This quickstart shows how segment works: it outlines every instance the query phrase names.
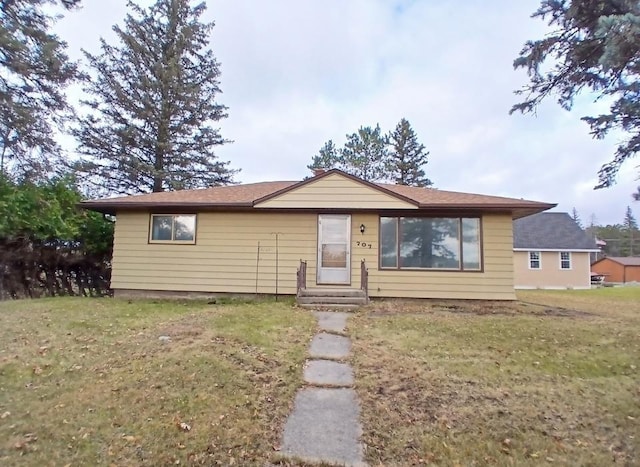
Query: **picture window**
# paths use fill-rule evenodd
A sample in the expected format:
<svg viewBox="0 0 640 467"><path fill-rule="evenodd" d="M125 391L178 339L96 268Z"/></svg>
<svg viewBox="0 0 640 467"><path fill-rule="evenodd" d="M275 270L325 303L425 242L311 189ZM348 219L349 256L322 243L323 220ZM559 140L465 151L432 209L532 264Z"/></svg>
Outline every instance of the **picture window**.
<svg viewBox="0 0 640 467"><path fill-rule="evenodd" d="M439 218L417 217L380 217L380 268L409 269L432 269L470 271L481 271L481 259L480 218Z"/></svg>

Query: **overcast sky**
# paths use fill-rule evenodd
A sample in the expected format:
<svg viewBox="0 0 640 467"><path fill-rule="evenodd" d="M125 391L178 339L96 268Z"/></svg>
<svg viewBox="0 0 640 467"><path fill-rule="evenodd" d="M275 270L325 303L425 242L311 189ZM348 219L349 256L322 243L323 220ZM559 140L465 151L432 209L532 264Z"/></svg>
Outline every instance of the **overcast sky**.
<svg viewBox="0 0 640 467"><path fill-rule="evenodd" d="M346 135L361 126L380 124L384 131L391 130L402 117L407 118L431 156L425 171L439 189L498 195L558 203L556 210L570 212L574 206L586 224L594 213L600 224L621 222L628 204L640 218L640 203L632 201L630 194L635 191L638 159L628 162L620 173L616 187L594 191L599 167L612 156L617 138L594 142L580 117L598 111L588 96L578 102L573 112L563 111L553 100L540 107L536 116L507 114L517 97L512 92L528 82L525 72L513 70L512 63L526 39L540 39L547 29L542 21L529 18L540 1L450 0L209 0L205 19L216 21L210 44L222 67L220 103L229 107L229 118L220 123L223 136L235 142L220 148L217 155L243 171L237 177L242 183L270 180L299 180L308 175L307 164L329 138L342 147ZM121 23L126 11L126 0L84 0L82 10L70 12L55 28L68 43L71 57L79 58L81 48L97 54L100 36L113 42L112 24Z"/></svg>

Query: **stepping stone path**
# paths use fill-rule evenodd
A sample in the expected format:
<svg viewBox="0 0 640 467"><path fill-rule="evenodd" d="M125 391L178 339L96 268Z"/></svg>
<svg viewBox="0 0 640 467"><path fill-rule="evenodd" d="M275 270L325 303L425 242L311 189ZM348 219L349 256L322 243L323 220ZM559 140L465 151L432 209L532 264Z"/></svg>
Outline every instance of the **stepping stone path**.
<svg viewBox="0 0 640 467"><path fill-rule="evenodd" d="M309 351L310 357L316 359L344 359L348 357L351 347L351 342L348 337L331 334L324 332L322 332L313 337Z"/></svg>
<svg viewBox="0 0 640 467"><path fill-rule="evenodd" d="M345 363L341 363L327 360L310 360L307 364L304 370L304 380L308 383L315 386L348 387L352 387L354 383L353 371L349 365Z"/></svg>
<svg viewBox="0 0 640 467"><path fill-rule="evenodd" d="M343 361L348 358L352 344L348 337L334 333L345 333L348 313L336 312L313 312L319 321L320 332L313 338L310 347L310 359L305 363L304 380L309 385L299 390L294 403L294 408L285 425L281 454L306 461L349 466L365 466L362 447L360 443L361 427L359 421L359 403L353 386L354 378L352 367Z"/></svg>

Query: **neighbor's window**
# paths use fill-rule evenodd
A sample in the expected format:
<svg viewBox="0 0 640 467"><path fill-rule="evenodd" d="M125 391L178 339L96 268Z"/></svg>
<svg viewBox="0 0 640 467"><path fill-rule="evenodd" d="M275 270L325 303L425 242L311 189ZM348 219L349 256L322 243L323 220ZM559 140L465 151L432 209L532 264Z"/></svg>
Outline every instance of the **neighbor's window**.
<svg viewBox="0 0 640 467"><path fill-rule="evenodd" d="M529 254L529 268L532 269L541 269L541 265L540 252L536 251L530 251Z"/></svg>
<svg viewBox="0 0 640 467"><path fill-rule="evenodd" d="M571 268L571 256L570 252L560 252L560 268L566 270L572 269Z"/></svg>
<svg viewBox="0 0 640 467"><path fill-rule="evenodd" d="M156 242L195 243L196 215L161 215L153 214L151 217L151 226L150 241Z"/></svg>
<svg viewBox="0 0 640 467"><path fill-rule="evenodd" d="M481 270L480 218L438 218L416 217L380 217L380 268L409 269L439 269L462 270Z"/></svg>

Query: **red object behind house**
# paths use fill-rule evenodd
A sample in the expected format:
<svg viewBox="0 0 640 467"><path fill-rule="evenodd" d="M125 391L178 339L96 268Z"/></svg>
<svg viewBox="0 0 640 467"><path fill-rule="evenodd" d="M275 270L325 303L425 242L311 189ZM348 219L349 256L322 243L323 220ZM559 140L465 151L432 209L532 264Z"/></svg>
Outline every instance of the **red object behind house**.
<svg viewBox="0 0 640 467"><path fill-rule="evenodd" d="M640 257L606 257L594 262L591 266L591 272L605 276L605 282L623 283L632 282L640 282Z"/></svg>

